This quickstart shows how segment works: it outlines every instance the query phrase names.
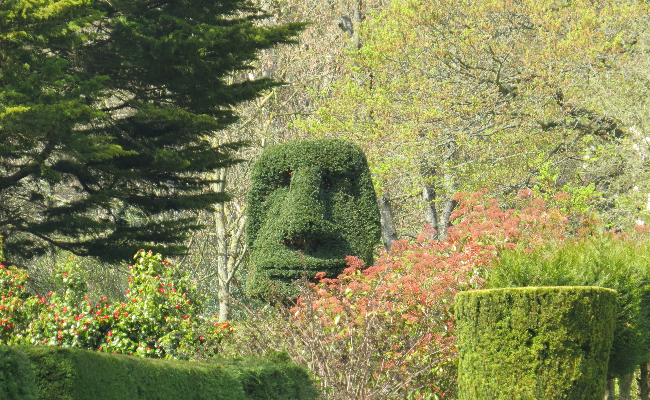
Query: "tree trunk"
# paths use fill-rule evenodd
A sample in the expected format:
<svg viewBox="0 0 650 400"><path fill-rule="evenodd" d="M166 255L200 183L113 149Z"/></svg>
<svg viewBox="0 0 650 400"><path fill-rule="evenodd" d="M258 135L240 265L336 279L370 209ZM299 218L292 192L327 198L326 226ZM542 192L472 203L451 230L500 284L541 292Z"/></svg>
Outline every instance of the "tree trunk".
<svg viewBox="0 0 650 400"><path fill-rule="evenodd" d="M215 212L217 249L216 257L218 284L217 295L219 302L219 322L226 322L231 316L231 299L230 290L232 281L236 272L241 264L247 248L246 244L240 245L242 241L245 227L245 220L244 211L238 208L237 210L229 210L226 203L217 203ZM219 176L218 191L224 191L226 184L226 169L220 169ZM238 214L235 219L235 211Z"/></svg>
<svg viewBox="0 0 650 400"><path fill-rule="evenodd" d="M614 400L615 396L615 379L609 379L608 381L607 379L606 390L604 400Z"/></svg>
<svg viewBox="0 0 650 400"><path fill-rule="evenodd" d="M362 44L358 33L361 25L362 19L361 13L363 5L363 0L357 0L357 3L354 12L353 16L356 29L354 31L353 35L353 39L355 43L357 49L360 50L362 46Z"/></svg>
<svg viewBox="0 0 650 400"><path fill-rule="evenodd" d="M389 194L385 194L380 198L378 200L380 212L380 216L382 235L382 239L384 246L389 251L394 241L398 239L393 221L393 217L392 208L390 202Z"/></svg>
<svg viewBox="0 0 650 400"><path fill-rule="evenodd" d="M451 173L445 173L445 189L447 196L439 224L440 232L438 236L439 240L444 241L447 235L447 228L451 226L451 222L450 220L451 214L457 205L456 201L452 199L453 195L456 193L457 187L454 177Z"/></svg>
<svg viewBox="0 0 650 400"><path fill-rule="evenodd" d="M619 400L631 400L631 396L630 392L632 383L634 378L634 372L630 373L630 374L622 376L618 379L619 395Z"/></svg>
<svg viewBox="0 0 650 400"><path fill-rule="evenodd" d="M439 224L440 232L438 236L439 240L444 241L447 235L447 228L451 226L450 217L457 204L457 202L449 197L445 202L445 207L444 205L442 216Z"/></svg>
<svg viewBox="0 0 650 400"><path fill-rule="evenodd" d="M446 198L439 224L440 231L438 236L439 240L444 241L447 235L447 228L451 226L450 217L457 204L452 198L455 194L457 190L457 185L455 177L449 165L444 168L443 185ZM457 152L457 144L451 135L447 135L446 142L447 151L445 157L446 164L453 164L456 160Z"/></svg>
<svg viewBox="0 0 650 400"><path fill-rule="evenodd" d="M437 234L439 232L437 211L435 205L435 194L434 187L428 185L423 188L423 200L425 204L425 221L429 224L430 228L435 230Z"/></svg>
<svg viewBox="0 0 650 400"><path fill-rule="evenodd" d="M644 363L640 365L640 378L638 382L640 393L640 399L645 400L650 400L650 362L648 363Z"/></svg>
<svg viewBox="0 0 650 400"><path fill-rule="evenodd" d="M218 286L217 293L219 304L219 322L226 322L230 317L231 302L230 293L230 283L228 279L229 272L228 269L227 223L226 214L226 207L224 203L218 203L215 213L216 220L217 242L217 264Z"/></svg>
<svg viewBox="0 0 650 400"><path fill-rule="evenodd" d="M217 292L219 303L219 308L218 320L221 324L225 322L230 318L231 310L231 306L230 285L219 284ZM221 282L221 275L219 279Z"/></svg>
<svg viewBox="0 0 650 400"><path fill-rule="evenodd" d="M219 322L224 322L230 318L230 287L228 279L228 251L227 234L228 236L226 209L225 203L217 203L215 212L217 249L217 265L218 285L217 294L219 302ZM220 169L219 176L218 191L224 191L226 184L226 169Z"/></svg>

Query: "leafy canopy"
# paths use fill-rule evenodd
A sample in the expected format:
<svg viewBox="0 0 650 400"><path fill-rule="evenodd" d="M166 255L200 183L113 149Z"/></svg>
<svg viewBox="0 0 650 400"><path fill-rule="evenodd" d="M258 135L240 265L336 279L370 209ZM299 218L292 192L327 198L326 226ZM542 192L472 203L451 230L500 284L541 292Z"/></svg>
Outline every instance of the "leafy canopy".
<svg viewBox="0 0 650 400"><path fill-rule="evenodd" d="M296 125L310 135L347 138L359 144L367 155L378 195L389 193L400 202L399 211L413 235L419 228L422 203L416 194L426 185L434 189L441 210L443 201L459 191L474 191L483 187L512 199L520 189L535 187L545 165L557 170L556 186L587 187L592 182L610 198L618 196L609 183L621 172L617 167L628 163L608 158L598 162L600 156L614 151L609 148L630 135L627 128L643 119L637 103L622 108L623 98L632 98L640 104L646 97L641 89L621 96L613 88L631 86L624 81L645 80L631 72L642 49L635 46L646 42L641 35L647 29L648 2L524 0L512 1L397 0L381 11L373 12L357 29L363 47L351 54L345 71L322 96L322 106L316 115L297 121ZM621 188L621 192L632 190L632 184Z"/></svg>

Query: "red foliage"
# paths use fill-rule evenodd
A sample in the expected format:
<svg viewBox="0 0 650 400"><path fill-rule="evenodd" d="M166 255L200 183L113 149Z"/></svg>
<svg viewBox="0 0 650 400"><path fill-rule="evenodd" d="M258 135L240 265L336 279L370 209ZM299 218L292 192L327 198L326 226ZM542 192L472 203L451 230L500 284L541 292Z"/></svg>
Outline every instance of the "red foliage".
<svg viewBox="0 0 650 400"><path fill-rule="evenodd" d="M455 389L455 325L452 308L455 294L463 290L482 288L484 272L501 251L523 245L531 247L551 239L563 239L567 234L567 219L560 210L550 208L530 190L519 193L517 209L501 210L497 201L485 197L487 190L474 193L455 195L459 205L451 217L457 223L449 228L445 242L431 239L435 232L427 229L414 241L401 240L394 243L391 251L382 251L374 266L364 269L363 261L348 256L348 268L336 278L326 278L324 273L317 274L320 283L310 285L292 310L294 316L292 323L299 331L313 332L313 324L319 325L324 335L318 340L338 355L314 373L322 375L331 369L359 372L358 382L337 387L342 396L373 398L373 394L392 392L398 397L413 394L415 398L437 395L441 397L453 396ZM369 374L371 379L362 381Z"/></svg>

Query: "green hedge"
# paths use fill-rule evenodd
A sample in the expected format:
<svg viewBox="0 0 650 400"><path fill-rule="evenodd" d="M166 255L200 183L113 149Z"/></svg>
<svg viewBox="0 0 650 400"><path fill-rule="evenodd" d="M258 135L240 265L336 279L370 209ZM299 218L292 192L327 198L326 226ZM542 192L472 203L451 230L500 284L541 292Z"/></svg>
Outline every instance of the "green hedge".
<svg viewBox="0 0 650 400"><path fill-rule="evenodd" d="M378 206L366 159L361 149L353 143L334 139L307 141L294 141L274 146L265 150L252 168L251 185L247 201L247 239L251 252L251 267L246 285L248 296L266 298L277 296L288 296L294 293L290 282L304 277L313 278L317 272L325 272L328 277L336 277L346 266L345 257L349 255L357 256L365 261L367 265L372 264L374 245L379 243L381 232Z"/></svg>
<svg viewBox="0 0 650 400"><path fill-rule="evenodd" d="M608 234L559 243L551 242L530 252L524 249L504 252L496 264L489 268L487 288L558 286L596 286L617 290L617 311L613 343L609 359L608 376L612 378L626 375L634 371L638 365L649 360L650 352L650 241L619 238Z"/></svg>
<svg viewBox="0 0 650 400"><path fill-rule="evenodd" d="M22 353L4 345L0 345L0 399L5 400L36 400L36 389L33 370L29 359Z"/></svg>
<svg viewBox="0 0 650 400"><path fill-rule="evenodd" d="M258 399L281 400L290 399L303 400L316 399L317 393L310 380L306 371L285 359L242 359L202 362L150 359L55 347L20 346L15 348L30 360L33 368L39 400L117 400L132 399L136 400L195 399L251 400Z"/></svg>
<svg viewBox="0 0 650 400"><path fill-rule="evenodd" d="M612 343L616 310L616 294L614 290L595 287L529 287L461 292L456 296L455 311L458 323L459 377L459 400L506 399L534 400L555 399L580 400L602 400L604 396L609 352Z"/></svg>

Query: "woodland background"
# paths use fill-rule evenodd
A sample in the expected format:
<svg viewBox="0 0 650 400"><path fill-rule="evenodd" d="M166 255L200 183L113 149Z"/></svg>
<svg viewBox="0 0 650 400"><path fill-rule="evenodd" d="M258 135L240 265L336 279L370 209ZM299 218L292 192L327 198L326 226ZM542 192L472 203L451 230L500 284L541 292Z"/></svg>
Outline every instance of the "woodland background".
<svg viewBox="0 0 650 400"><path fill-rule="evenodd" d="M231 75L232 82L272 77L286 84L266 91L259 99L238 105L234 111L241 119L215 134L216 145L244 140L250 143L236 154L246 162L215 172L215 190L232 194L232 201L217 204L216 212L199 212L206 229L194 232L186 244L191 249L187 257L178 260L210 294L232 281L237 294L244 279L246 258L244 227L249 166L267 145L296 139L334 137L350 139L362 147L368 157L381 210L384 246L400 238L416 238L426 224L437 231L439 239L445 237L456 194L485 188L507 208L522 189L533 189L548 199L560 192L571 194L574 212L593 211L604 220L607 229L625 230L648 219L650 132L650 47L646 3L638 1L613 2L565 1L474 2L428 1L291 1L263 1L257 4L272 17L259 23L270 24L307 21L311 24L299 36L298 43L261 51L253 69ZM90 275L105 287L109 281L117 288L121 276L113 266L89 261ZM63 255L52 249L50 256L34 262L42 264L44 285L48 271Z"/></svg>
<svg viewBox="0 0 650 400"><path fill-rule="evenodd" d="M256 70L247 71L248 79L270 76L288 83L237 109L242 121L225 130L224 138L249 140L253 145L241 154L252 163L265 146L293 139L329 137L347 138L362 146L369 160L382 214L383 241L386 246L398 238L416 238L426 222L443 239L455 204L453 194L485 188L507 208L522 189L533 189L548 199L561 192L571 194L573 212L593 211L603 218L608 229L625 230L648 219L648 158L650 142L649 28L643 2L549 2L351 1L261 2L262 8L275 16L269 23L311 21L297 44L261 52ZM242 233L249 162L222 172L226 190L236 198L203 217L211 228L194 234L192 254L184 260L206 284L217 270L233 270L245 256Z"/></svg>
<svg viewBox="0 0 650 400"><path fill-rule="evenodd" d="M563 198L561 228L555 227L552 234L571 236L597 218L601 230L627 231L650 222L650 34L649 5L643 1L491 1L409 0L377 1L295 0L257 2L272 17L259 24L309 21L296 43L262 51L250 70L231 74L232 83L269 77L286 83L269 89L258 99L234 106L241 120L214 134L215 145L243 140L250 143L236 154L246 162L214 172L215 190L230 193L233 200L216 204L216 210L197 213L205 229L193 231L186 244L190 253L175 260L196 284L204 302L222 321L244 319L250 309L271 313L265 306L244 297L247 257L244 231L249 167L265 147L290 140L328 137L347 138L362 147L368 157L380 206L384 248L401 239L416 240L428 223L427 239L446 239L454 211L463 200L454 194L476 192L493 199L492 206L503 210L520 207L522 191L531 190L549 204ZM88 258L77 262L92 292L121 298L129 274L122 265L107 264ZM70 254L53 248L44 256L29 261L36 291L46 292L53 287L53 272ZM533 207L521 212L536 220L547 211ZM537 228L522 224L520 232L534 236Z"/></svg>

